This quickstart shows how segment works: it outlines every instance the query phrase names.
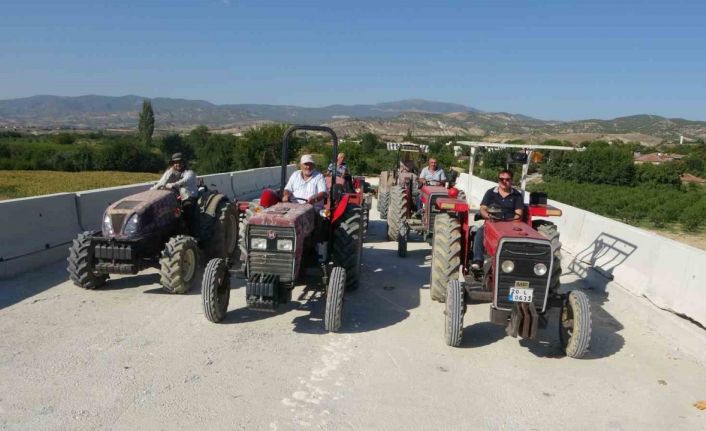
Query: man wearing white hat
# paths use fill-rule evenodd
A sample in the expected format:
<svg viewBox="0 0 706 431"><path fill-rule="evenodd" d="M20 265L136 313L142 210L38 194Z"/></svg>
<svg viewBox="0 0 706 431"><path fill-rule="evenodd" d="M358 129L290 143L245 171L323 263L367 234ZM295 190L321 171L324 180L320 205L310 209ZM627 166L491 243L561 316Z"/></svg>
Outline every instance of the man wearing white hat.
<svg viewBox="0 0 706 431"><path fill-rule="evenodd" d="M326 185L324 177L320 172L315 169L315 162L311 155L306 154L301 157L300 164L300 170L293 173L286 184L282 199L284 201L298 202L302 203L306 202L313 205L318 209L323 208L324 201L326 194Z"/></svg>

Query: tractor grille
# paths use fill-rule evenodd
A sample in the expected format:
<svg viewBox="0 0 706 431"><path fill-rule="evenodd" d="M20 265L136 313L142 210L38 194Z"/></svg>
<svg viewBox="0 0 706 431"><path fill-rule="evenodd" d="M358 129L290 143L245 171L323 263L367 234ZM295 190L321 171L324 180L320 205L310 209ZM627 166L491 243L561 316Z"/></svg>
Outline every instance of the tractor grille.
<svg viewBox="0 0 706 431"><path fill-rule="evenodd" d="M533 302L538 312L544 312L551 270L552 257L551 246L549 242L509 241L501 243L501 248L498 253L499 258L497 264L499 265L505 260L511 260L515 263L513 273L505 274L498 268L496 296L496 306L500 309L511 310L513 302L508 299L510 288L515 286L515 281L524 281L529 282L529 287L533 289ZM534 266L538 263L544 263L548 269L546 274L540 277L534 274Z"/></svg>
<svg viewBox="0 0 706 431"><path fill-rule="evenodd" d="M278 275L281 282L286 283L293 281L294 267L294 256L296 249L294 229L282 227L250 225L247 236L248 248L249 273L253 274L257 273ZM267 250L259 250L255 251L250 248L250 238L267 238ZM277 251L277 241L283 239L289 239L293 241L294 251Z"/></svg>
<svg viewBox="0 0 706 431"><path fill-rule="evenodd" d="M123 223L127 214L119 213L115 214L111 214L110 216L113 229L113 232L118 233L122 232Z"/></svg>

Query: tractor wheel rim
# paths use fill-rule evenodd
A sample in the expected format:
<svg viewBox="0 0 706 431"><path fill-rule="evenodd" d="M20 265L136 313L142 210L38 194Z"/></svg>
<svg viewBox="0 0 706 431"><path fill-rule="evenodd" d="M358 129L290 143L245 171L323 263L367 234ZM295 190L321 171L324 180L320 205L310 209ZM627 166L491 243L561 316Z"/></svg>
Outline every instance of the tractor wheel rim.
<svg viewBox="0 0 706 431"><path fill-rule="evenodd" d="M189 282L193 277L195 272L196 264L196 257L195 253L193 249L188 249L184 252L184 256L182 259L182 277L185 281Z"/></svg>
<svg viewBox="0 0 706 431"><path fill-rule="evenodd" d="M227 253L230 254L234 251L237 244L237 221L234 215L229 214L226 220L226 241Z"/></svg>

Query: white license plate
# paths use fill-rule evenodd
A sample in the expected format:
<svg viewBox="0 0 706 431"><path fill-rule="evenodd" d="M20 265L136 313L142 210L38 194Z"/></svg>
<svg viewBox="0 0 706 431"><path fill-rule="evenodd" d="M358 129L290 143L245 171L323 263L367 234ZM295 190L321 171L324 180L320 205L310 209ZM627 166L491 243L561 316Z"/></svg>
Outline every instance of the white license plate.
<svg viewBox="0 0 706 431"><path fill-rule="evenodd" d="M533 289L527 288L523 288L511 287L508 296L508 300L514 302L524 302L528 303L533 301Z"/></svg>

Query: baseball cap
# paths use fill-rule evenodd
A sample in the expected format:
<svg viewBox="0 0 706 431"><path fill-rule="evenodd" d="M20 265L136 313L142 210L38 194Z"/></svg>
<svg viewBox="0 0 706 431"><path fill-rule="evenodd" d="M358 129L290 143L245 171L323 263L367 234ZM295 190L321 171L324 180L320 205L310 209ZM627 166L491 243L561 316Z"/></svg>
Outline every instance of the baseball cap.
<svg viewBox="0 0 706 431"><path fill-rule="evenodd" d="M315 162L312 156L308 154L306 154L301 156L300 163L303 164L310 163L315 164Z"/></svg>

